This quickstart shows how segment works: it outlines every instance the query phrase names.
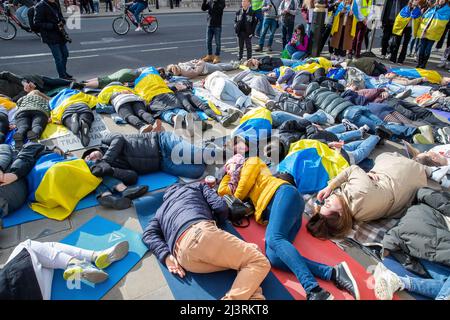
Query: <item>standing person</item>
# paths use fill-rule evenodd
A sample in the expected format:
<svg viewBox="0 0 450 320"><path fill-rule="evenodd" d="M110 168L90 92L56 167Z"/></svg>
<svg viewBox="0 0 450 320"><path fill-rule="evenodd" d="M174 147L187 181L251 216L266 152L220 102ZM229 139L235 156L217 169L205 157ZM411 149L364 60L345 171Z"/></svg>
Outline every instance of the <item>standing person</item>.
<svg viewBox="0 0 450 320"><path fill-rule="evenodd" d="M311 31L311 26L314 8L315 8L315 0L308 0L302 3L301 9L302 15L306 23L306 31L309 36Z"/></svg>
<svg viewBox="0 0 450 320"><path fill-rule="evenodd" d="M355 38L354 38L352 51L356 58L360 58L362 45L367 31L367 26L368 22L372 17L374 13L374 9L373 0L354 0L353 5L353 10L354 16L357 20Z"/></svg>
<svg viewBox="0 0 450 320"><path fill-rule="evenodd" d="M407 6L403 8L396 18L393 29L394 40L391 45L391 62L401 64L405 61L408 45L411 39L413 32L416 33L418 27L420 22L419 19L421 16L421 11L418 5L419 0L410 0ZM401 43L403 37L403 46L400 54L398 57L398 53Z"/></svg>
<svg viewBox="0 0 450 320"><path fill-rule="evenodd" d="M385 2L383 9L382 18L382 26L383 30L381 54L383 59L386 59L390 39L391 39L394 23L397 16L400 12L402 8L403 8L408 4L408 0L390 0Z"/></svg>
<svg viewBox="0 0 450 320"><path fill-rule="evenodd" d="M202 7L201 6L202 11L208 11L208 15L207 19L208 23L207 32L207 49L208 53L202 60L206 62L218 63L220 62L221 40L222 23L223 11L225 7L225 0L203 0ZM213 38L215 38L216 48L215 55L211 54L213 53L212 42Z"/></svg>
<svg viewBox="0 0 450 320"><path fill-rule="evenodd" d="M418 34L421 35L421 38L417 68L421 68L425 69L429 58L431 54L432 47L436 41L439 41L445 31L448 22L450 18L450 7L447 0L438 0L436 6L430 9L424 13L422 21L419 27Z"/></svg>
<svg viewBox="0 0 450 320"><path fill-rule="evenodd" d="M34 23L39 30L43 42L47 44L51 51L55 61L56 68L60 78L65 79L73 79L73 76L67 73L66 69L69 52L67 46L68 39L64 30L64 26L66 22L63 17L59 3L54 0L41 0L35 7Z"/></svg>
<svg viewBox="0 0 450 320"><path fill-rule="evenodd" d="M270 30L269 40L268 41L267 49L270 53L272 50L272 46L275 33L279 25L278 19L279 15L278 9L280 5L281 0L264 0L264 5L263 3L262 11L264 14L264 19L262 25L262 31L260 35L259 46L254 51L258 52L264 51L263 50L266 34Z"/></svg>
<svg viewBox="0 0 450 320"><path fill-rule="evenodd" d="M256 17L251 7L250 0L242 0L242 8L237 11L236 14L234 23L235 31L238 37L239 47L239 60L240 62L243 58L244 42L246 47L247 53L247 60L252 58L252 48L251 39L254 35L257 22Z"/></svg>
<svg viewBox="0 0 450 320"><path fill-rule="evenodd" d="M297 2L294 0L282 0L282 1L278 9L279 14L281 15L282 31L282 47L284 48L291 38L293 33L295 21L295 16L298 9Z"/></svg>
<svg viewBox="0 0 450 320"><path fill-rule="evenodd" d="M259 38L261 34L263 22L263 18L264 18L262 11L262 8L264 4L264 0L251 0L251 6L256 18L257 18L257 24L255 32L255 37Z"/></svg>
<svg viewBox="0 0 450 320"><path fill-rule="evenodd" d="M145 10L148 6L148 0L133 0L133 2L129 9L132 13L133 12L137 25L138 25L135 31L142 31L142 27L140 21L141 21L141 17L140 17L143 10Z"/></svg>
<svg viewBox="0 0 450 320"><path fill-rule="evenodd" d="M110 0L105 0L105 12L108 12L108 9L110 12L114 12L113 11L112 1Z"/></svg>
<svg viewBox="0 0 450 320"><path fill-rule="evenodd" d="M331 33L332 36L330 44L334 50L334 56L330 59L335 60L339 58L343 60L347 53L351 51L353 43L352 28L354 16L351 10L351 4L352 0L346 0L341 2L336 10L333 22Z"/></svg>

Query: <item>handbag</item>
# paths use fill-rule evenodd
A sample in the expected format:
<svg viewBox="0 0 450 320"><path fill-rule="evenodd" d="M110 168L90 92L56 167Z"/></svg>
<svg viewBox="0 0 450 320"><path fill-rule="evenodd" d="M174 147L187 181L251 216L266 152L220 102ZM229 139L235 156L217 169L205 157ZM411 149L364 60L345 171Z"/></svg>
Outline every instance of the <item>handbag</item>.
<svg viewBox="0 0 450 320"><path fill-rule="evenodd" d="M251 89L252 90L250 86L241 80L240 79L237 83L237 85L241 92L245 94L247 96L251 93Z"/></svg>
<svg viewBox="0 0 450 320"><path fill-rule="evenodd" d="M229 209L229 219L235 227L239 227L244 228L249 226L250 222L250 216L253 215L255 210L253 205L249 202L244 202L232 195L224 195L224 199ZM243 225L243 220L246 220L247 224Z"/></svg>

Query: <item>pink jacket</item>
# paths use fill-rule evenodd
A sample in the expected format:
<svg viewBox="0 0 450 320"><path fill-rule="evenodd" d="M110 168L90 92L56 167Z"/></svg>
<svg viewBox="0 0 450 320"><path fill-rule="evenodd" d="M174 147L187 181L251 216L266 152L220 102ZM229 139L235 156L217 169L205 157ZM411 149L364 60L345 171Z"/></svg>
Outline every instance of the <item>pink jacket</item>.
<svg viewBox="0 0 450 320"><path fill-rule="evenodd" d="M298 39L297 34L294 33L291 40L291 43L295 43L295 47L297 51L301 51L304 52L308 50L309 38L307 35L305 35L303 43L300 43L300 40Z"/></svg>

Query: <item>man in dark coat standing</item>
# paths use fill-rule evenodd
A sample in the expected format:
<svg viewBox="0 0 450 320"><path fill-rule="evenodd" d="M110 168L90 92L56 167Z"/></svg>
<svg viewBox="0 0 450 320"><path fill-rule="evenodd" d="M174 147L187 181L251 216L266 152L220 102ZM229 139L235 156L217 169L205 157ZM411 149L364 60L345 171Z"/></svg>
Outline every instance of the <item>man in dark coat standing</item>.
<svg viewBox="0 0 450 320"><path fill-rule="evenodd" d="M221 40L222 22L223 13L225 6L225 0L203 0L201 9L208 12L207 43L207 47L208 53L202 60L206 62L215 63L220 63ZM213 38L215 38L216 48L214 56L213 54L212 43Z"/></svg>
<svg viewBox="0 0 450 320"><path fill-rule="evenodd" d="M383 58L386 58L387 50L389 46L389 42L392 36L392 31L394 24L396 18L400 11L408 4L408 0L390 0L385 2L383 9L382 18L383 33L382 40L382 48L381 53Z"/></svg>

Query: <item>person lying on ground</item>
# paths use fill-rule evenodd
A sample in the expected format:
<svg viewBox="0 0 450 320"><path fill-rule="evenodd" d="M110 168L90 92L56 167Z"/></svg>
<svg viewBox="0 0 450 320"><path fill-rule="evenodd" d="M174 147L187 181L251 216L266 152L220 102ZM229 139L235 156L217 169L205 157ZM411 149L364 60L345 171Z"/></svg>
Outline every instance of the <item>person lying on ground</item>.
<svg viewBox="0 0 450 320"><path fill-rule="evenodd" d="M51 98L36 89L21 98L17 102L17 108L14 118L16 131L13 137L15 142L15 148L18 150L22 149L25 139L36 142L38 140L49 122L50 114L49 102Z"/></svg>
<svg viewBox="0 0 450 320"><path fill-rule="evenodd" d="M200 177L204 172L206 167L205 163L209 164L215 161L222 161L222 150L208 147L197 147L191 144L179 136L171 132L150 132L152 133L123 135L117 133L109 134L102 139L102 145L98 148L93 148L86 151L82 156L83 159L95 161L102 160L108 163L111 167L136 171L139 174L146 174L160 171L160 170L173 175L196 179Z"/></svg>
<svg viewBox="0 0 450 320"><path fill-rule="evenodd" d="M304 258L292 244L298 233L302 224L302 215L304 208L304 201L295 187L284 180L274 177L262 160L257 157L251 157L246 159L238 153L226 162L225 169L226 173L221 182L218 190L219 196L232 195L243 201L250 199L255 207L255 219L257 223L267 225L265 240L265 252L272 266L293 272L306 292L308 300L330 300L334 297L328 292L320 287L314 275L324 280L331 281L339 288L348 291L355 299L359 299L359 292L357 284L345 262L333 267L318 263Z"/></svg>
<svg viewBox="0 0 450 320"><path fill-rule="evenodd" d="M410 206L418 189L427 185L427 174L424 166L414 161L394 153L383 153L376 158L374 167L367 173L357 166L353 165L346 169L329 182L328 186L319 192L317 196L318 201L324 204L316 207L316 213L307 224L307 229L313 236L323 239L338 239L343 238L351 231L353 222L367 222L379 219L398 216L404 213L406 208Z"/></svg>
<svg viewBox="0 0 450 320"><path fill-rule="evenodd" d="M28 93L33 90L38 90L41 92L47 93L49 91L62 87L68 87L72 85L77 86L77 83L71 82L73 81L57 78L52 78L35 74L29 75L20 76L13 73L6 71L2 71L4 72L0 72L0 93L9 97L15 102L19 99L24 96Z"/></svg>
<svg viewBox="0 0 450 320"><path fill-rule="evenodd" d="M64 89L50 100L49 104L51 111L51 121L56 124L61 124L68 128L74 135L78 136L84 148L90 144L90 138L89 133L94 121L94 114L92 110L97 104L97 97L90 95L74 89Z"/></svg>
<svg viewBox="0 0 450 320"><path fill-rule="evenodd" d="M230 63L220 63L214 64L206 62L202 60L195 60L190 61L178 63L179 64L171 64L167 66L166 71L171 73L175 76L181 76L186 77L192 79L201 76L210 74L216 71L221 71L223 72L235 70L239 68L239 63L231 61Z"/></svg>
<svg viewBox="0 0 450 320"><path fill-rule="evenodd" d="M111 247L104 250L94 251L56 242L41 242L30 240L25 240L14 248L6 263L0 270L0 278L2 279L0 289L0 299L5 300L50 300L52 292L52 282L54 275L54 270L58 269L63 270L63 278L68 282L73 282L79 280L86 280L95 284L103 282L107 280L109 276L104 270L113 263L122 259L128 254L129 249L129 245L127 241L120 242Z"/></svg>
<svg viewBox="0 0 450 320"><path fill-rule="evenodd" d="M249 68L250 70L255 71L261 71L268 72L272 71L277 68L284 66L290 66L296 63L298 63L298 61L287 59L281 59L277 57L265 56L264 57L256 58L252 58L246 61L243 65Z"/></svg>
<svg viewBox="0 0 450 320"><path fill-rule="evenodd" d="M281 68L275 69L274 73L269 73L268 77L277 77L276 85L280 87L288 93L292 93L303 96L307 87L310 83L323 77L325 77L325 70L321 67L312 74L306 70L295 71L291 68L287 67L285 68Z"/></svg>
<svg viewBox="0 0 450 320"><path fill-rule="evenodd" d="M98 103L111 104L114 108L120 117L137 129L139 130L139 133L151 132L155 123L155 120L149 111L144 100L131 89L124 86L119 82L113 82L104 87L97 97Z"/></svg>
<svg viewBox="0 0 450 320"><path fill-rule="evenodd" d="M119 82L128 87L133 87L135 81L140 75L145 68L146 67L141 67L143 68L131 69L127 68L119 70L107 76L99 77L87 80L88 81L83 81L83 87L95 89L102 89L108 85L113 82Z"/></svg>
<svg viewBox="0 0 450 320"><path fill-rule="evenodd" d="M235 83L242 81L248 85L251 88L267 96L267 99L277 99L275 98L281 94L272 88L272 87L266 76L261 74L255 73L250 70L246 70L239 73L231 78Z"/></svg>
<svg viewBox="0 0 450 320"><path fill-rule="evenodd" d="M363 57L355 59L348 59L340 65L345 68L350 67L356 68L362 71L367 75L373 77L377 77L388 72L388 70L384 64L380 63L377 59L369 57Z"/></svg>
<svg viewBox="0 0 450 320"><path fill-rule="evenodd" d="M160 262L166 265L170 272L184 279L187 271L195 273L207 273L231 269L238 271L232 286L222 299L227 300L261 300L265 299L260 285L270 271L270 265L267 259L261 252L257 245L246 242L219 228L225 222L229 215L229 209L225 201L217 194L215 190L204 183L196 183L187 185L175 184L165 191L163 203L145 229L143 236L143 241Z"/></svg>
<svg viewBox="0 0 450 320"><path fill-rule="evenodd" d="M416 127L386 122L382 120L374 114L371 111L368 107L353 104L352 102L343 98L338 94L332 92L326 88L322 87L317 83L313 82L308 87L305 94L305 98L313 102L316 107L323 110L335 118L336 122L340 122L344 119L348 120L359 127L361 127L366 124L369 126L371 134L375 134L383 138L400 138L411 139L415 134L419 134L420 130Z"/></svg>
<svg viewBox="0 0 450 320"><path fill-rule="evenodd" d="M15 122L14 117L17 110L16 103L12 101L9 97L0 94L0 144L4 143L7 137L8 132L13 126Z"/></svg>

